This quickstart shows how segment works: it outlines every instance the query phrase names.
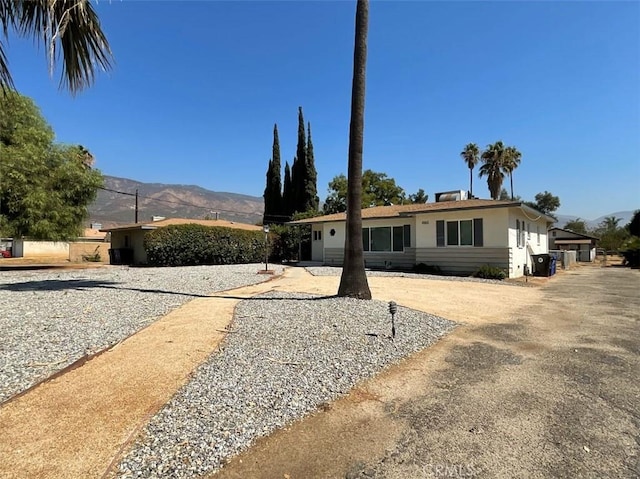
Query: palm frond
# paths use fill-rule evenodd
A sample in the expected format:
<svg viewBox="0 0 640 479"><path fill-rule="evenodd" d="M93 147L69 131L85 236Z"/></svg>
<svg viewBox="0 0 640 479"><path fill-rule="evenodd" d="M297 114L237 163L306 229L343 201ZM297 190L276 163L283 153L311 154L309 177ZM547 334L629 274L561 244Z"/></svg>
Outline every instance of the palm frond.
<svg viewBox="0 0 640 479"><path fill-rule="evenodd" d="M33 0L15 3L13 24L20 35L34 38L43 43L46 49L49 62L50 73L52 74L56 63L62 55L62 72L60 86L68 88L73 94L94 83L96 69L99 67L105 70L111 69L113 56L106 37L101 28L97 14L88 0Z"/></svg>

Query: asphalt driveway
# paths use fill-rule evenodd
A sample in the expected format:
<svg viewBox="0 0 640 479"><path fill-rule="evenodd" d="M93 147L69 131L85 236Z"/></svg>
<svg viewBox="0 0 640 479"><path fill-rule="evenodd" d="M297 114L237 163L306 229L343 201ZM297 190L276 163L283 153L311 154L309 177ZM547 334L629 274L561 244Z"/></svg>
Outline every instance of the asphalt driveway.
<svg viewBox="0 0 640 479"><path fill-rule="evenodd" d="M219 477L364 477L397 478L415 477L568 478L640 478L640 273L625 268L587 266L565 273L549 281L536 304L524 304L511 315L496 315L493 321L465 325L435 347L422 352L353 392L346 400L337 402L332 408L268 437L223 468Z"/></svg>

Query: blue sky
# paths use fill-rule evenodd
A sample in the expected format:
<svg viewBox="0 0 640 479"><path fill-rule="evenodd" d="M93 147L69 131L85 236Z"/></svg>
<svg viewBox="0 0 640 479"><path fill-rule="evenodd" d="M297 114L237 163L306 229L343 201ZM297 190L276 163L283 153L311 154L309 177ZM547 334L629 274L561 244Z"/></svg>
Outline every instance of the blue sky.
<svg viewBox="0 0 640 479"><path fill-rule="evenodd" d="M471 141L483 147L499 139L523 153L522 164L514 174L515 194L530 199L545 189L561 198L560 214L573 214L589 220L615 211L640 209L640 2L391 2L373 1L370 8L364 167L386 173L410 194L422 187L433 200L435 191L469 188L469 171L458 153ZM12 35L7 51L17 89L37 102L60 142L82 144L95 154L97 166L106 174L148 182L194 184L213 190L262 196L271 149L273 124L278 123L283 163L295 155L298 105L311 123L321 200L326 196L328 182L337 174L346 173L352 68L355 1L222 2L126 1L99 2L96 7L116 58L114 71L99 76L95 85L75 97L57 88L59 76L49 77L43 50ZM488 199L486 180L474 176L474 194Z"/></svg>

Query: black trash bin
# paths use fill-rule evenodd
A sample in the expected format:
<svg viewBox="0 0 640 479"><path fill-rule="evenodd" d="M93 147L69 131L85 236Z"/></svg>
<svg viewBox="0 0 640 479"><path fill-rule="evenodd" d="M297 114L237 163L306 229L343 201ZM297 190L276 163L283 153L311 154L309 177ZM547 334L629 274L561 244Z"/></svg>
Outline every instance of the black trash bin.
<svg viewBox="0 0 640 479"><path fill-rule="evenodd" d="M129 248L117 248L113 249L109 249L110 264L115 265L129 265L133 264L133 249Z"/></svg>
<svg viewBox="0 0 640 479"><path fill-rule="evenodd" d="M546 277L550 276L551 268L551 254L539 254L537 255L531 255L532 261L532 271L534 276L542 276Z"/></svg>

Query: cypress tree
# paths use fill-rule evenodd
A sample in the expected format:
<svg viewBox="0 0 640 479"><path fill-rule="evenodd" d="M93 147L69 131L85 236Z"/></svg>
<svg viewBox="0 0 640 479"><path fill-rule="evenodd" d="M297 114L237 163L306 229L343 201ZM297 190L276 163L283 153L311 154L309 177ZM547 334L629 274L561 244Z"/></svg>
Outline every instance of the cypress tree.
<svg viewBox="0 0 640 479"><path fill-rule="evenodd" d="M292 181L291 176L291 169L287 161L285 164L284 176L284 180L282 208L282 214L291 217L293 213Z"/></svg>
<svg viewBox="0 0 640 479"><path fill-rule="evenodd" d="M274 124L274 137L272 149L272 158L269 162L269 165L266 176L266 185L264 195L265 209L262 223L267 224L282 222L285 218L282 218L282 191L280 151L277 124Z"/></svg>
<svg viewBox="0 0 640 479"><path fill-rule="evenodd" d="M299 107L298 116L298 132L297 153L292 166L292 182L293 212L304 212L304 192L306 180L306 143L304 121L302 107Z"/></svg>
<svg viewBox="0 0 640 479"><path fill-rule="evenodd" d="M313 145L311 137L311 132L310 123L308 123L308 127L305 170L304 179L303 200L302 207L304 212L311 211L317 211L319 206L319 199L317 195L317 172L315 167Z"/></svg>

